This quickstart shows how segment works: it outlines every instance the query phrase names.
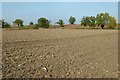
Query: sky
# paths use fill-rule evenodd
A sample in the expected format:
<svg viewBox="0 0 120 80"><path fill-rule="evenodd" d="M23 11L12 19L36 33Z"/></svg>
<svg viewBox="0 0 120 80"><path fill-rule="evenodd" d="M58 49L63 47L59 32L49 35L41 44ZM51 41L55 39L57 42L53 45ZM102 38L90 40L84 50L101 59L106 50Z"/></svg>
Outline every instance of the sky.
<svg viewBox="0 0 120 80"><path fill-rule="evenodd" d="M118 2L120 0L0 0L3 2Z"/></svg>
<svg viewBox="0 0 120 80"><path fill-rule="evenodd" d="M83 16L96 16L96 14L103 12L103 13L106 12L110 14L111 16L115 17L118 22L118 2L2 2L2 19L3 19L9 23L12 24L12 22L16 19L22 19L24 22L24 24L29 24L32 20L32 22L37 23L37 20L42 17L44 17L51 21L52 25L53 24L59 20L59 19L63 19L66 24L70 23L68 21L70 16L74 16L76 19L76 24L79 24L81 19L82 19Z"/></svg>
<svg viewBox="0 0 120 80"><path fill-rule="evenodd" d="M0 3L0 19L2 19L2 3Z"/></svg>
<svg viewBox="0 0 120 80"><path fill-rule="evenodd" d="M118 4L118 22L120 25L120 1Z"/></svg>

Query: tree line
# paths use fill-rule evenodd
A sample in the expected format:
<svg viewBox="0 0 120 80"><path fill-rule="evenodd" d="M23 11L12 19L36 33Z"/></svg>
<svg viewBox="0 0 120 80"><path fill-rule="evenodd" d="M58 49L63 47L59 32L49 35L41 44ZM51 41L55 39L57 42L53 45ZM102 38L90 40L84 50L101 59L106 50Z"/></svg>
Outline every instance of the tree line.
<svg viewBox="0 0 120 80"><path fill-rule="evenodd" d="M84 26L86 28L87 27L91 28L95 28L97 26L101 27L103 29L105 25L108 26L110 27L108 28L114 28L116 25L117 24L115 18L111 16L107 13L99 13L101 14L97 14L96 16L83 16L83 17L80 22L80 25ZM29 25L35 25L35 27L40 28L49 28L51 21L45 18L42 17L37 20L37 24L35 24L32 22L29 23ZM14 22L13 20L13 24L17 25L19 27L23 27L24 25L23 26L24 21L21 19L16 19ZM0 24L2 24L2 28L10 28L10 24L9 24L3 20L0 20ZM70 24L74 24L76 21L75 17L71 16L70 15L69 22ZM55 24L58 24L62 27L64 27L64 21L62 19L58 20Z"/></svg>
<svg viewBox="0 0 120 80"><path fill-rule="evenodd" d="M99 14L95 15L97 16L84 16L81 21L81 25L85 26L89 26L89 27L93 28L97 26L99 26L103 29L105 25L109 26L109 28L114 28L116 25L117 24L115 18L111 16L107 13L101 13Z"/></svg>

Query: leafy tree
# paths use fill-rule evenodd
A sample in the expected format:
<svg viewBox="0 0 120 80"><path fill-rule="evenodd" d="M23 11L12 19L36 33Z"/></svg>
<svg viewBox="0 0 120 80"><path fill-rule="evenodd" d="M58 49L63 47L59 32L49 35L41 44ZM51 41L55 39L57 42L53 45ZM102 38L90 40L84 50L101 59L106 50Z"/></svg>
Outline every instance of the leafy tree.
<svg viewBox="0 0 120 80"><path fill-rule="evenodd" d="M93 28L97 25L100 26L101 26L102 30L103 29L105 25L109 26L109 28L114 28L116 26L116 22L115 18L111 16L107 13L99 13L101 14L97 14L96 17L92 16L91 17L87 16L82 18L81 23L81 25L85 26L89 26Z"/></svg>
<svg viewBox="0 0 120 80"><path fill-rule="evenodd" d="M100 25L102 29L105 27L103 26L107 24L107 17L104 16L107 16L103 13L99 13L101 14L97 14L96 19L97 23L96 23L99 27Z"/></svg>
<svg viewBox="0 0 120 80"><path fill-rule="evenodd" d="M76 20L75 17L71 16L70 17L69 21L70 23L71 24L75 24L73 23L77 21Z"/></svg>
<svg viewBox="0 0 120 80"><path fill-rule="evenodd" d="M14 21L12 22L18 25L18 27L22 27L23 25L23 20L21 19L17 19Z"/></svg>
<svg viewBox="0 0 120 80"><path fill-rule="evenodd" d="M39 18L38 21L38 26L42 28L49 28L50 22L50 21L45 18Z"/></svg>
<svg viewBox="0 0 120 80"><path fill-rule="evenodd" d="M89 17L88 16L89 21L88 25L93 28L96 26L96 18L93 16Z"/></svg>
<svg viewBox="0 0 120 80"><path fill-rule="evenodd" d="M0 20L0 29L2 26L2 20Z"/></svg>
<svg viewBox="0 0 120 80"><path fill-rule="evenodd" d="M2 23L2 28L10 28L10 24L9 24L3 20L0 20L0 23Z"/></svg>
<svg viewBox="0 0 120 80"><path fill-rule="evenodd" d="M109 28L113 28L112 29L117 25L116 21L114 17L110 16L109 19L109 23L108 24Z"/></svg>
<svg viewBox="0 0 120 80"><path fill-rule="evenodd" d="M2 20L0 20L0 25L2 25Z"/></svg>
<svg viewBox="0 0 120 80"><path fill-rule="evenodd" d="M84 27L89 26L90 21L88 16L85 17L84 15L81 21L81 25L86 26Z"/></svg>
<svg viewBox="0 0 120 80"><path fill-rule="evenodd" d="M62 27L64 27L64 22L61 18L58 22L55 23L58 24Z"/></svg>
<svg viewBox="0 0 120 80"><path fill-rule="evenodd" d="M116 22L115 18L111 16L107 13L101 13L96 16L97 23L99 26L100 24L103 30L104 26L104 25L108 25L110 29L111 28L114 28L116 26Z"/></svg>
<svg viewBox="0 0 120 80"><path fill-rule="evenodd" d="M34 23L32 22L30 22L29 25L34 25Z"/></svg>

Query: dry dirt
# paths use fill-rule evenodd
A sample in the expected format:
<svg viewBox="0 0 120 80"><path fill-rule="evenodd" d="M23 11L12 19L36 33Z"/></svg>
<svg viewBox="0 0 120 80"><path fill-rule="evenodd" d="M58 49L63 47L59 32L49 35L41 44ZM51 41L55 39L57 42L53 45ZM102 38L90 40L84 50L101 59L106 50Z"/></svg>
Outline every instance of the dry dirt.
<svg viewBox="0 0 120 80"><path fill-rule="evenodd" d="M3 30L3 50L2 54L3 68L3 77L8 78L12 77L13 78L17 78L21 77L26 78L30 77L35 78L47 77L48 78L98 78L102 78L100 77L107 78L117 78L118 76L118 31L116 30L78 30L72 29L74 30L68 29L41 29L37 30Z"/></svg>

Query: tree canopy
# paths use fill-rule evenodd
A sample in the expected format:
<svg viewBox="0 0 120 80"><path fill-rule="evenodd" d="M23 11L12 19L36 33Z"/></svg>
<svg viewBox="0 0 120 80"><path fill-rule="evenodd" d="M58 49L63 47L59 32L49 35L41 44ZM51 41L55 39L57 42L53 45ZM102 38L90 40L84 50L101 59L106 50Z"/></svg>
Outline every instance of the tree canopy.
<svg viewBox="0 0 120 80"><path fill-rule="evenodd" d="M96 18L96 22L98 23L95 23L99 26L103 27L102 28L102 30L105 25L109 26L109 28L114 28L116 26L116 22L115 18L111 16L107 13L99 13L101 14L97 14Z"/></svg>
<svg viewBox="0 0 120 80"><path fill-rule="evenodd" d="M85 26L89 26L88 22L89 24L90 22L89 17L87 16L85 17L84 15L81 21L81 25Z"/></svg>
<svg viewBox="0 0 120 80"><path fill-rule="evenodd" d="M75 17L71 16L70 17L69 21L70 23L71 24L75 24L73 23L77 21L76 20Z"/></svg>
<svg viewBox="0 0 120 80"><path fill-rule="evenodd" d="M88 25L92 28L94 28L96 25L96 18L94 16L90 16L92 17L89 17L89 24Z"/></svg>
<svg viewBox="0 0 120 80"><path fill-rule="evenodd" d="M9 24L3 20L0 20L0 25L2 25L2 28L10 28L10 24Z"/></svg>
<svg viewBox="0 0 120 80"><path fill-rule="evenodd" d="M88 26L90 28L95 28L97 26L102 28L103 29L105 25L106 27L107 28L113 28L111 29L115 28L116 24L117 25L115 17L112 16L107 13L99 13L101 14L97 14L96 16L83 16L83 17L80 22L80 24L86 27ZM51 21L50 21L47 19L43 17L42 17L38 19L36 24L35 24L32 22L29 23L29 25L34 25L36 29L37 28L40 28L38 27L45 28L49 28ZM13 21L13 24L19 25L17 26L20 27L25 26L23 25L24 21L21 19L15 19L17 20ZM0 20L0 25L3 25L1 26L8 28L6 27L10 27L10 24L9 24L3 20ZM76 21L75 17L71 16L70 15L69 22L70 24L74 24ZM61 18L58 22L55 23L58 24L62 27L64 27L64 22Z"/></svg>
<svg viewBox="0 0 120 80"><path fill-rule="evenodd" d="M22 27L23 25L23 20L21 19L15 19L17 20L13 21L13 23L18 25L18 27Z"/></svg>
<svg viewBox="0 0 120 80"><path fill-rule="evenodd" d="M38 26L42 28L49 28L50 22L48 19L44 18L39 18L38 21Z"/></svg>
<svg viewBox="0 0 120 80"><path fill-rule="evenodd" d="M29 25L34 25L34 23L32 22L30 22Z"/></svg>
<svg viewBox="0 0 120 80"><path fill-rule="evenodd" d="M116 20L114 17L110 16L109 19L109 23L108 24L109 28L113 28L117 25Z"/></svg>
<svg viewBox="0 0 120 80"><path fill-rule="evenodd" d="M62 27L64 27L64 22L61 18L58 22L55 23L58 24Z"/></svg>
<svg viewBox="0 0 120 80"><path fill-rule="evenodd" d="M111 16L107 13L99 13L101 14L97 14L95 18L95 16L90 16L92 17L86 16L87 17L84 16L81 21L81 25L86 26L88 26L94 28L95 26L99 26L103 29L105 25L109 26L109 28L114 28L116 26L116 22L115 18Z"/></svg>

